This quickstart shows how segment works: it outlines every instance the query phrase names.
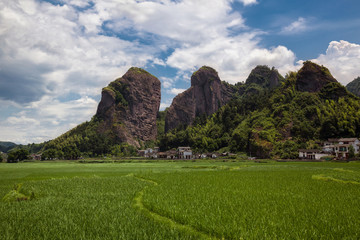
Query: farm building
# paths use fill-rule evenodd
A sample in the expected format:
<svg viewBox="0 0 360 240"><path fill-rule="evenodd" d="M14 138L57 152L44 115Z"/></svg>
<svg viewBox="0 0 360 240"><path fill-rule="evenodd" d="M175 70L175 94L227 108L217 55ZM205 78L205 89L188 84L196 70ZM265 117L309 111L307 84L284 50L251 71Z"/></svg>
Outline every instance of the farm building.
<svg viewBox="0 0 360 240"><path fill-rule="evenodd" d="M177 150L179 160L180 159L192 159L193 157L192 151L190 147L179 147Z"/></svg>
<svg viewBox="0 0 360 240"><path fill-rule="evenodd" d="M158 154L158 158L167 159L176 159L177 157L177 151L173 150L168 150L170 151L163 152L159 152Z"/></svg>
<svg viewBox="0 0 360 240"><path fill-rule="evenodd" d="M320 150L316 149L299 149L299 158L302 159L316 160L320 160L322 156L323 157L328 156L329 154Z"/></svg>
<svg viewBox="0 0 360 240"><path fill-rule="evenodd" d="M328 141L324 142L323 149L323 151L335 156L336 158L341 159L348 159L349 157L349 153L351 146L353 149L355 154L359 153L360 143L359 139L355 138L341 138L339 139L328 139Z"/></svg>
<svg viewBox="0 0 360 240"><path fill-rule="evenodd" d="M306 159L314 159L318 160L319 159L323 156L333 156L337 158L338 159L347 159L349 158L349 154L351 147L354 149L354 153L356 154L360 152L359 147L360 149L360 143L359 139L355 138L341 138L337 139L329 139L323 143L322 150L312 149L299 149L299 158Z"/></svg>
<svg viewBox="0 0 360 240"><path fill-rule="evenodd" d="M159 157L157 156L159 148L157 147L153 148L155 149L149 148L148 148L145 150L139 150L138 152L139 156L150 158L155 158Z"/></svg>

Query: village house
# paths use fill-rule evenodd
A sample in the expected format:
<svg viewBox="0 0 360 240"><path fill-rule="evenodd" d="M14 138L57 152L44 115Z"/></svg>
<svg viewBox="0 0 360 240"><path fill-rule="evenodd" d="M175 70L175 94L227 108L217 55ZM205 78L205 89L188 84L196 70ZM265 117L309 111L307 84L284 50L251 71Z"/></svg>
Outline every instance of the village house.
<svg viewBox="0 0 360 240"><path fill-rule="evenodd" d="M176 159L177 157L177 151L175 150L169 150L165 152L160 152L157 154L158 158L165 159Z"/></svg>
<svg viewBox="0 0 360 240"><path fill-rule="evenodd" d="M337 158L338 159L348 159L349 157L349 153L351 146L353 147L355 155L356 154L360 153L359 147L360 149L360 143L359 139L355 138L341 138L339 139L329 139L323 143L322 150L312 149L299 149L299 158L304 159L314 159L319 160L321 157L326 156L332 156Z"/></svg>
<svg viewBox="0 0 360 240"><path fill-rule="evenodd" d="M34 160L42 160L42 154L31 154L31 158Z"/></svg>
<svg viewBox="0 0 360 240"><path fill-rule="evenodd" d="M299 149L299 158L302 159L316 160L320 160L321 158L322 157L329 156L329 154L320 150L316 149Z"/></svg>
<svg viewBox="0 0 360 240"><path fill-rule="evenodd" d="M207 153L207 157L209 158L213 158L214 159L218 157L219 155L220 157L220 154L216 152L212 153Z"/></svg>
<svg viewBox="0 0 360 240"><path fill-rule="evenodd" d="M159 157L157 156L159 149L158 147L153 148L155 149L149 148L148 148L145 150L139 150L138 152L139 156L149 158L155 158Z"/></svg>
<svg viewBox="0 0 360 240"><path fill-rule="evenodd" d="M348 159L349 157L349 153L351 146L353 147L355 155L359 153L360 142L359 139L355 138L341 138L339 139L328 139L328 141L324 143L323 150L324 151L330 153L339 159Z"/></svg>
<svg viewBox="0 0 360 240"><path fill-rule="evenodd" d="M178 158L181 159L191 159L193 158L192 151L190 147L179 147L177 150Z"/></svg>

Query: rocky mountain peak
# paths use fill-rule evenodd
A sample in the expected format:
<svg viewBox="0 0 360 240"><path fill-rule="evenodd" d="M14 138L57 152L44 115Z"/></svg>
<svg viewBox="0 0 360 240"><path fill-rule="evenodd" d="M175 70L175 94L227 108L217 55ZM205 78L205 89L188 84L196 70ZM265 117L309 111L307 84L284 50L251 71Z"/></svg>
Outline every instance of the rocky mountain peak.
<svg viewBox="0 0 360 240"><path fill-rule="evenodd" d="M321 66L310 61L306 61L305 63L304 61L303 67L298 71L296 79L296 90L304 92L319 92L326 85L330 83L337 82L337 80L332 76L330 72L326 67L322 66Z"/></svg>
<svg viewBox="0 0 360 240"><path fill-rule="evenodd" d="M213 68L206 66L202 66L198 71L194 72L191 78L191 86L204 86L204 85L209 83L214 82L220 83L221 81L219 77L217 72Z"/></svg>
<svg viewBox="0 0 360 240"><path fill-rule="evenodd" d="M132 67L120 78L112 82L102 90L102 97L97 110L97 114L98 118L103 120L99 129L102 132L111 131L120 142L127 142L135 146L139 146L138 140L144 141L155 140L157 135L156 120L157 113L159 109L161 96L160 85L160 81L155 77L143 69Z"/></svg>
<svg viewBox="0 0 360 240"><path fill-rule="evenodd" d="M268 66L262 65L257 65L251 72L248 77L246 81L246 84L250 84L254 83L259 85L265 88L273 88L279 85L280 82L284 79L275 68L270 69Z"/></svg>
<svg viewBox="0 0 360 240"><path fill-rule="evenodd" d="M191 78L191 87L184 92L176 96L168 110L165 121L165 131L168 131L180 125L191 125L196 117L204 115L207 116L216 112L219 108L227 103L231 98L234 92L234 90L229 85L222 83L217 73L212 67L203 66L198 71L194 72Z"/></svg>

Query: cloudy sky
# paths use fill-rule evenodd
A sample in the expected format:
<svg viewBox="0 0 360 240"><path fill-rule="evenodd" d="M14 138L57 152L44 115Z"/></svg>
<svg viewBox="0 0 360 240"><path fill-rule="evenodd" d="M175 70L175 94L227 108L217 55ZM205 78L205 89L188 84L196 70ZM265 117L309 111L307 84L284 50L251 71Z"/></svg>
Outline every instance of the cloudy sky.
<svg viewBox="0 0 360 240"><path fill-rule="evenodd" d="M206 64L218 70L221 79L233 83L245 81L252 68L259 64L263 65L274 66L284 75L289 71L298 69L303 60L312 60L329 68L332 74L344 85L360 75L360 1L354 0L170 0L0 0L0 141L12 141L18 143L40 142L54 138L80 123L90 119L94 115L101 96L101 89L114 79L123 75L130 66L142 67L160 79L162 83L162 94L161 109L169 106L174 96L190 86L190 77L193 71Z"/></svg>

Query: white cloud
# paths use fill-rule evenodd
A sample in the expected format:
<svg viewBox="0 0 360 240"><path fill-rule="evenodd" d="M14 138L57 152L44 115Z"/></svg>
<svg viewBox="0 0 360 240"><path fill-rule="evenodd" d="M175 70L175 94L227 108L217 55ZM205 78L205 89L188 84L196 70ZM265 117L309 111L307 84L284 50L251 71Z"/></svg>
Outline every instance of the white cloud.
<svg viewBox="0 0 360 240"><path fill-rule="evenodd" d="M282 34L295 34L306 31L308 28L309 30L308 21L308 20L302 17L299 17L298 19L287 26L283 27L281 31Z"/></svg>
<svg viewBox="0 0 360 240"><path fill-rule="evenodd" d="M167 108L170 107L171 104L169 103L161 103L160 106L159 110L162 111L163 111Z"/></svg>
<svg viewBox="0 0 360 240"><path fill-rule="evenodd" d="M162 83L163 88L167 89L170 88L174 85L175 79L173 78L164 77L160 77L160 79Z"/></svg>
<svg viewBox="0 0 360 240"><path fill-rule="evenodd" d="M90 1L86 0L66 0L65 2L69 4L70 5L71 5L82 8L88 7L90 5Z"/></svg>
<svg viewBox="0 0 360 240"><path fill-rule="evenodd" d="M2 86L1 98L10 99L18 94L14 91L21 89L24 96L29 96L29 98L15 99L13 100L26 102L36 100L45 94L59 96L70 91L82 91L85 84L89 89L85 92L97 92L110 81L120 76L131 66L143 66L153 59L154 48L142 46L135 42L126 41L112 36L96 35L96 30L93 26L101 23L103 18L94 13L91 17L83 19L83 15L68 5L57 6L44 2L40 3L30 0L0 2L0 41L2 52L0 56L0 64L2 68L0 74L3 83L7 81L6 86ZM19 86L13 86L14 80ZM87 32L81 31L84 26ZM8 78L10 74L14 79ZM28 87L35 87L37 90ZM18 66L23 66L20 70ZM15 77L19 71L21 72Z"/></svg>
<svg viewBox="0 0 360 240"><path fill-rule="evenodd" d="M169 90L168 89L168 93L175 95L177 95L187 90L185 89L173 88Z"/></svg>
<svg viewBox="0 0 360 240"><path fill-rule="evenodd" d="M23 115L18 117L14 116L10 117L6 120L7 123L11 125L15 125L24 124L28 126L31 125L40 125L40 122L38 120L31 118L29 118Z"/></svg>
<svg viewBox="0 0 360 240"><path fill-rule="evenodd" d="M20 112L14 114L3 121L0 121L0 125L1 139L18 143L26 144L32 142L41 142L46 141L58 136L83 122L90 120L95 113L96 112L97 102L91 98L87 97L83 97L76 100L65 102L60 102L56 99L46 96L40 100L32 103L27 106Z"/></svg>
<svg viewBox="0 0 360 240"><path fill-rule="evenodd" d="M216 69L219 73L221 79L233 83L241 81L245 81L252 68L258 65L265 65L274 66L279 69L282 74L284 74L293 68L295 57L294 53L283 46L279 46L271 49L262 48L258 46L258 40L255 39L256 34L244 34L236 37L226 37L220 38L201 44L184 48L176 49L174 53L168 58L167 62L170 66L178 68L183 71L192 71L204 65L210 66Z"/></svg>
<svg viewBox="0 0 360 240"><path fill-rule="evenodd" d="M242 2L245 6L250 5L257 4L258 3L257 0L239 0L239 2Z"/></svg>
<svg viewBox="0 0 360 240"><path fill-rule="evenodd" d="M338 81L344 85L348 84L350 82L360 75L360 45L341 40L342 41L334 41L330 42L325 54L321 54L318 58L311 60L319 64L321 64L328 68L332 74Z"/></svg>
<svg viewBox="0 0 360 240"><path fill-rule="evenodd" d="M109 27L119 32L122 32L130 28L136 29L140 32L145 32L171 39L177 41L192 43L199 43L209 38L214 39L227 33L227 27L244 27L244 21L240 14L231 12L231 0L199 0L195 1L191 0L175 1L166 0L158 1L141 1L130 0L119 2L97 2L97 8L99 12L107 11L113 21L107 25Z"/></svg>

